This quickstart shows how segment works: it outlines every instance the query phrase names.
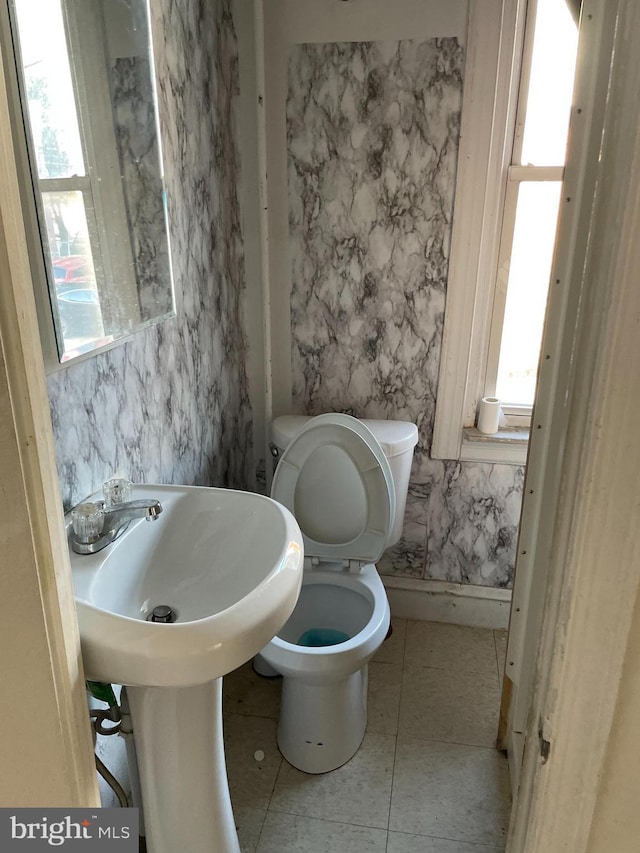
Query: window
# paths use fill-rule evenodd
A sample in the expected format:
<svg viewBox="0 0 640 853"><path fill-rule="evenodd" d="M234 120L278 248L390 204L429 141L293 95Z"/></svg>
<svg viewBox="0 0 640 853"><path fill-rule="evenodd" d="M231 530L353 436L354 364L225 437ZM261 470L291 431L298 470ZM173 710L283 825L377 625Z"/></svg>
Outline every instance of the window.
<svg viewBox="0 0 640 853"><path fill-rule="evenodd" d="M64 308L66 300L80 293L94 296L94 311L82 314L80 326L64 329L64 338L72 348L105 335L98 294L103 275L95 250L97 227L92 187L80 130L62 10L59 2L39 2L35 11L30 2L18 1L15 6L19 26L25 85L33 142L33 156L42 202L42 211L54 279L60 319L64 327L65 319Z"/></svg>
<svg viewBox="0 0 640 853"><path fill-rule="evenodd" d="M488 92L477 93L477 76L487 76L485 36L471 15L461 146L440 381L432 455L436 457L523 463L525 459L560 198L577 46L577 29L564 0L530 0L524 29L524 15L505 1L492 105L488 104ZM481 436L473 429L479 402L484 395L501 398L505 427L496 438ZM480 153L473 152L468 139L480 140ZM482 159L483 140L488 154Z"/></svg>
<svg viewBox="0 0 640 853"><path fill-rule="evenodd" d="M508 169L502 230L484 392L503 400L503 412L515 418L530 418L535 391L536 376L553 251L567 137L577 44L577 30L566 4L560 0L538 0L530 9L533 37L526 42L519 95L519 106L511 164Z"/></svg>
<svg viewBox="0 0 640 853"><path fill-rule="evenodd" d="M75 0L15 0L14 4L24 84L23 100L27 107L31 144L30 157L38 199L42 236L49 255L47 266L61 351L61 362L113 340L114 333L128 332L141 318L113 112L106 52L105 23L98 4Z"/></svg>

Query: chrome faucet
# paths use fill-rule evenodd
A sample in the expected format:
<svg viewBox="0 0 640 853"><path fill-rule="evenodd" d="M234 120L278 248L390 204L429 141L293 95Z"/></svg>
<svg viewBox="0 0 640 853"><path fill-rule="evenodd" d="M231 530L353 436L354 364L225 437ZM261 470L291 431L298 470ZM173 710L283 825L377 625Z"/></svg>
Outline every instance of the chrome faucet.
<svg viewBox="0 0 640 853"><path fill-rule="evenodd" d="M129 501L105 510L103 501L79 504L72 512L71 548L76 553L84 555L96 553L106 547L123 534L132 520L143 518L149 521L156 520L163 510L160 501L140 499Z"/></svg>

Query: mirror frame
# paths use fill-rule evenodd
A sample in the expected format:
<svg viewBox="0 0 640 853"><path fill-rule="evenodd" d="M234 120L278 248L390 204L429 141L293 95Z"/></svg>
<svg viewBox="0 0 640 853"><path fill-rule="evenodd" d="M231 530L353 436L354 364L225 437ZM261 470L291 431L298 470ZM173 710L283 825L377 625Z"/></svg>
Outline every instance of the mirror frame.
<svg viewBox="0 0 640 853"><path fill-rule="evenodd" d="M178 312L178 290L174 281L170 233L170 212L166 192L162 140L160 130L160 116L157 114L158 144L163 186L165 193L165 215L168 249L169 277L173 307L172 311L138 324L136 328L112 341L63 361L57 334L48 270L49 259L43 240L39 210L40 201L36 178L31 168L29 119L22 98L22 84L19 78L18 64L20 57L20 48L10 10L11 0L0 0L0 50L11 119L11 132L18 171L18 180L22 204L22 211L45 371L47 375L58 372L127 343L139 333L163 322L177 318ZM149 21L150 53L154 75L152 88L157 91L151 21ZM156 94L156 110L160 109ZM149 15L149 4L144 0Z"/></svg>

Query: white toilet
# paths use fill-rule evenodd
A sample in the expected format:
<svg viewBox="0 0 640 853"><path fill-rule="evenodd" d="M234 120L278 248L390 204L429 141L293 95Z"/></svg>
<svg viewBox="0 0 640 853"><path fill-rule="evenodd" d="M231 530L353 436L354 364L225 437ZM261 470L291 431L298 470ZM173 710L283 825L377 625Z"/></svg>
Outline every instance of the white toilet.
<svg viewBox="0 0 640 853"><path fill-rule="evenodd" d="M414 446L417 441L416 425L397 421L361 421L347 415L329 414L316 417L288 416L275 419L272 425L273 447L281 454L270 495L294 513L304 538L305 565L301 593L293 613L278 635L265 647L255 661L258 672L276 672L283 676L282 701L277 738L282 755L294 766L308 773L323 773L341 766L355 754L364 736L367 718L367 665L387 635L390 615L386 592L374 564L386 548L400 539Z"/></svg>

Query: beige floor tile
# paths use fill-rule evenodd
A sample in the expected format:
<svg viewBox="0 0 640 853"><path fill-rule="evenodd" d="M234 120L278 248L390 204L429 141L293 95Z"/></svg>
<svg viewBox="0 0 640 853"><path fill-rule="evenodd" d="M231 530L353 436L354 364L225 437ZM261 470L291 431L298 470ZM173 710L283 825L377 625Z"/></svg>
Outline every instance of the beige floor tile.
<svg viewBox="0 0 640 853"><path fill-rule="evenodd" d="M407 632L405 654L405 667L422 666L443 669L454 669L461 672L495 672L496 652L492 629L477 628L444 623L409 621L407 625Z"/></svg>
<svg viewBox="0 0 640 853"><path fill-rule="evenodd" d="M264 826L257 853L337 853L385 853L387 836L386 830L377 829L273 812L269 812Z"/></svg>
<svg viewBox="0 0 640 853"><path fill-rule="evenodd" d="M417 738L399 736L395 766L390 824L390 830L471 843L500 845L504 843L508 823L510 806L507 762L501 753L492 749L422 740Z"/></svg>
<svg viewBox="0 0 640 853"><path fill-rule="evenodd" d="M399 733L435 740L479 746L494 747L496 738L500 703L499 683L494 664L494 670L488 675L482 673L424 668L417 668L404 672L398 728Z"/></svg>
<svg viewBox="0 0 640 853"><path fill-rule="evenodd" d="M389 832L387 853L502 853L504 846L477 844L472 844L424 836L393 832Z"/></svg>
<svg viewBox="0 0 640 853"><path fill-rule="evenodd" d="M507 646L507 631L494 630L494 637L499 678L501 682L504 675Z"/></svg>
<svg viewBox="0 0 640 853"><path fill-rule="evenodd" d="M274 720L237 715L225 715L224 720L224 736L227 770L231 798L234 809L238 809L242 806L265 810L268 805L282 760L276 744L276 724ZM260 749L264 754L264 759L257 761L254 754Z"/></svg>
<svg viewBox="0 0 640 853"><path fill-rule="evenodd" d="M385 640L372 660L376 662L395 663L402 664L404 659L407 624L407 620L391 617L391 623L393 630L391 636Z"/></svg>
<svg viewBox="0 0 640 853"><path fill-rule="evenodd" d="M400 664L378 662L372 661L369 665L368 716L367 731L395 735L398 730L398 722L402 676L402 668Z"/></svg>
<svg viewBox="0 0 640 853"><path fill-rule="evenodd" d="M244 805L238 805L233 808L235 821L241 853L256 853L258 843L267 812L263 809L257 809Z"/></svg>
<svg viewBox="0 0 640 853"><path fill-rule="evenodd" d="M261 677L255 673L250 661L234 671L224 676L223 685L223 707L225 713L245 714L277 720L279 716L282 678L271 679Z"/></svg>
<svg viewBox="0 0 640 853"><path fill-rule="evenodd" d="M284 762L280 771L270 805L269 810L377 828L387 829L395 746L395 736L367 733L357 754L345 765L330 773L318 775L311 775L300 772Z"/></svg>

